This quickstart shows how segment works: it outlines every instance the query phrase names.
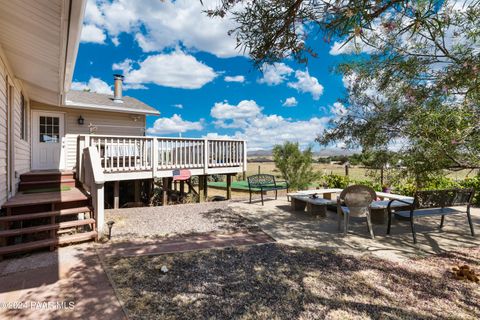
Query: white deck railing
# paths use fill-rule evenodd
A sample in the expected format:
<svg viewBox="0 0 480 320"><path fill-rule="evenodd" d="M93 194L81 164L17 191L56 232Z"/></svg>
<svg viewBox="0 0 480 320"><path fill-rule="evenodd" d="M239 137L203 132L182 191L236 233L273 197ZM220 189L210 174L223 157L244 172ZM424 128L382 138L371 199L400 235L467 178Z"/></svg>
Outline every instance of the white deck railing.
<svg viewBox="0 0 480 320"><path fill-rule="evenodd" d="M172 138L136 136L79 135L77 142L77 172L82 170L83 149L91 146L96 148L100 157L100 164L106 176L115 174L114 178L122 181L122 173L130 173L149 172L154 177L167 177L173 175L173 170L180 169L191 169L192 175L207 174L216 174L241 172L246 171L247 162L246 151L246 142L242 140L198 139L188 138ZM143 174L142 178L148 177L148 174ZM123 175L127 179L133 178Z"/></svg>

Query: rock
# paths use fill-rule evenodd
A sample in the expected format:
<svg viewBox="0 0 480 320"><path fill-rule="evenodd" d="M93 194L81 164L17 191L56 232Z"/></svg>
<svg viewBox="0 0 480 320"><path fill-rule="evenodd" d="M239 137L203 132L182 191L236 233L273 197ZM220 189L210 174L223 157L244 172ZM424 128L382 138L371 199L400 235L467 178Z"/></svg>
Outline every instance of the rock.
<svg viewBox="0 0 480 320"><path fill-rule="evenodd" d="M161 272L166 273L169 271L167 267L167 266L164 265L160 268Z"/></svg>

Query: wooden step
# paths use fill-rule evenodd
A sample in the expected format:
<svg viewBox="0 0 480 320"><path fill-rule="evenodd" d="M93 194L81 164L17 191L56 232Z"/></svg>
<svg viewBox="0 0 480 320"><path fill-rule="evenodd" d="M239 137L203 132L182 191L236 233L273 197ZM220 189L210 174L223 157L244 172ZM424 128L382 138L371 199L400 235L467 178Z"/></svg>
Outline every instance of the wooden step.
<svg viewBox="0 0 480 320"><path fill-rule="evenodd" d="M50 171L46 170L48 171L35 171L27 173L21 174L20 179L23 182L41 181L50 180L61 181L65 179L74 179L74 172L72 171Z"/></svg>
<svg viewBox="0 0 480 320"><path fill-rule="evenodd" d="M71 187L75 187L75 183L76 183L74 179L67 179L59 181L54 180L36 181L21 181L19 184L18 190L21 191L25 191L37 189L62 188L60 187L66 186Z"/></svg>
<svg viewBox="0 0 480 320"><path fill-rule="evenodd" d="M76 233L78 234L67 236L62 236L61 238L40 240L19 244L1 247L0 248L0 256L3 255L13 253L28 251L40 248L54 246L52 245L68 244L90 240L94 240L97 239L97 231L89 231L91 232Z"/></svg>
<svg viewBox="0 0 480 320"><path fill-rule="evenodd" d="M41 212L37 213L27 214L23 214L7 216L0 217L0 222L8 222L19 221L30 220L40 218L55 216L65 216L88 212L93 211L93 208L89 206L82 206L84 207L79 207L54 211Z"/></svg>
<svg viewBox="0 0 480 320"><path fill-rule="evenodd" d="M71 221L64 222L44 225L32 227L20 228L13 229L0 231L0 238L5 237L19 236L19 235L35 233L53 230L65 228L69 228L74 227L86 225L95 224L95 219L90 218L90 219L75 220Z"/></svg>
<svg viewBox="0 0 480 320"><path fill-rule="evenodd" d="M72 188L71 190L59 192L54 192L36 193L28 194L18 193L12 198L3 204L3 208L23 207L27 207L34 206L40 204L48 204L55 203L53 204L68 203L86 201L90 201L90 197L83 192L77 188Z"/></svg>

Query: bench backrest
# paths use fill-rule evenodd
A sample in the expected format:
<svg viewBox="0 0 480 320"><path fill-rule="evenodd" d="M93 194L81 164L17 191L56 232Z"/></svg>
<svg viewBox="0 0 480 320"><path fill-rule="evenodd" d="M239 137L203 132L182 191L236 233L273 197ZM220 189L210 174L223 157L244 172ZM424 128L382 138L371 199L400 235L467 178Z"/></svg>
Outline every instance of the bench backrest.
<svg viewBox="0 0 480 320"><path fill-rule="evenodd" d="M427 208L449 207L456 206L470 205L473 199L474 193L474 189L448 189L446 190L439 190L419 191L415 192L414 207L418 209Z"/></svg>
<svg viewBox="0 0 480 320"><path fill-rule="evenodd" d="M265 174L258 174L256 175L250 176L247 178L249 186L252 187L257 187L267 185L275 185L275 178L273 175Z"/></svg>

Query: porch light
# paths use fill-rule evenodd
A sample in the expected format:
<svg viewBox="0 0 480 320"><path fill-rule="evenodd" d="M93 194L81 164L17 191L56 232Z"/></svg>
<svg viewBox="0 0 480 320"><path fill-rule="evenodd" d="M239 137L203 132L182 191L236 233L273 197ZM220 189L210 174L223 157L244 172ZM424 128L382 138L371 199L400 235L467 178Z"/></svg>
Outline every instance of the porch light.
<svg viewBox="0 0 480 320"><path fill-rule="evenodd" d="M111 231L114 224L114 221L108 221L107 224L109 230L108 237L109 241L111 238Z"/></svg>
<svg viewBox="0 0 480 320"><path fill-rule="evenodd" d="M80 125L84 125L84 118L80 115L78 119L77 120L78 124Z"/></svg>

